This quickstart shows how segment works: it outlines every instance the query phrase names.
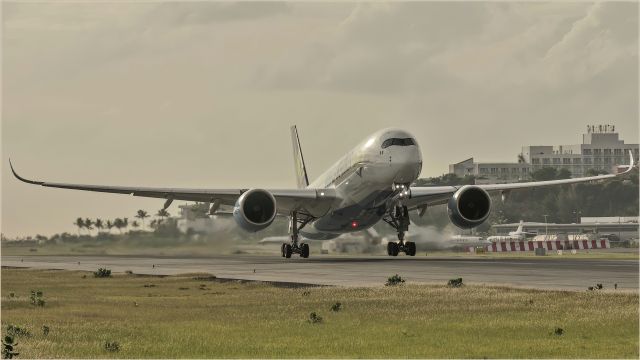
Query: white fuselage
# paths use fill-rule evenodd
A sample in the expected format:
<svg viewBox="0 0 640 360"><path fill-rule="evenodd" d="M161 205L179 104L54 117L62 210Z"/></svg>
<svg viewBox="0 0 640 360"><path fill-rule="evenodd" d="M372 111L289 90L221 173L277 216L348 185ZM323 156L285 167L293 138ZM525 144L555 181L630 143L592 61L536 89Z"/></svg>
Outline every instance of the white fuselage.
<svg viewBox="0 0 640 360"><path fill-rule="evenodd" d="M322 240L334 238L344 233L364 230L378 222L387 212L391 200L397 193L394 189L394 184L410 184L418 178L422 168L422 158L420 149L414 137L406 131L395 129L384 129L372 135L349 152L308 186L312 188L320 189L327 188L334 189L341 200L333 205L325 214L299 231L305 238Z"/></svg>
<svg viewBox="0 0 640 360"><path fill-rule="evenodd" d="M515 241L525 240L530 233L523 231L523 222L521 221L519 226L516 231L509 232L509 235L501 235L487 237L487 241L492 242Z"/></svg>

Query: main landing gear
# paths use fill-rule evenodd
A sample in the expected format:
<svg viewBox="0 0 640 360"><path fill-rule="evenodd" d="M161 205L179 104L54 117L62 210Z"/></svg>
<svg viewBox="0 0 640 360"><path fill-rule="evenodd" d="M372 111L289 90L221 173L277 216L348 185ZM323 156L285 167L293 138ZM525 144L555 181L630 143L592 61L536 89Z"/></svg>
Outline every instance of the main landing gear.
<svg viewBox="0 0 640 360"><path fill-rule="evenodd" d="M416 252L416 247L415 242L404 241L406 231L408 231L410 222L408 210L406 206L395 206L391 212L389 218L382 219L396 230L399 242L389 242L387 245L387 252L389 256L397 256L400 252L404 252L407 256L415 256Z"/></svg>
<svg viewBox="0 0 640 360"><path fill-rule="evenodd" d="M299 244L299 230L307 224L310 220L310 218L303 220L299 220L296 212L292 212L289 227L291 242L282 244L281 249L281 256L287 258L291 258L292 254L299 254L303 258L309 258L309 245L305 243Z"/></svg>

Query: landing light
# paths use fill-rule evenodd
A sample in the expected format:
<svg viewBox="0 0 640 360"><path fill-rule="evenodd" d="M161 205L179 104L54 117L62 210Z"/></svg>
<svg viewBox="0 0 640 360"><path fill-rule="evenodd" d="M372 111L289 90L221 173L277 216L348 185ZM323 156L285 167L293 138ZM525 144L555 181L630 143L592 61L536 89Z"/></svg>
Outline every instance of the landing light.
<svg viewBox="0 0 640 360"><path fill-rule="evenodd" d="M357 221L352 221L351 226L353 228L357 228L359 224L358 223Z"/></svg>

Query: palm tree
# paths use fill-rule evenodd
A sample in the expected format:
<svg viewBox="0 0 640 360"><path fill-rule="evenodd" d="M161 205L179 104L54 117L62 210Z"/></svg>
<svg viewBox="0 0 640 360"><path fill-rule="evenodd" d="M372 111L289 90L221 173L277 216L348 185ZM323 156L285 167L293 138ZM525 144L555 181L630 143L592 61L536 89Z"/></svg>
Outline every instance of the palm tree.
<svg viewBox="0 0 640 360"><path fill-rule="evenodd" d="M145 218L148 218L149 216L147 212L143 210L138 210L136 215L134 216L137 218L141 220L142 222L143 228L144 230L145 222Z"/></svg>
<svg viewBox="0 0 640 360"><path fill-rule="evenodd" d="M140 225L137 221L133 221L131 224L131 226L135 229L137 229Z"/></svg>
<svg viewBox="0 0 640 360"><path fill-rule="evenodd" d="M84 222L84 220L82 218L78 217L75 222L74 225L78 227L78 236L80 236L80 230L85 227Z"/></svg>
<svg viewBox="0 0 640 360"><path fill-rule="evenodd" d="M98 219L95 220L94 224L95 226L98 230L98 232L104 228L104 224L102 220L98 218Z"/></svg>
<svg viewBox="0 0 640 360"><path fill-rule="evenodd" d="M91 230L93 230L93 224L94 224L92 220L88 218L86 218L84 222L84 226L88 231L88 232L91 237Z"/></svg>
<svg viewBox="0 0 640 360"><path fill-rule="evenodd" d="M108 230L109 234L111 233L111 229L115 226L114 225L111 221L112 220L107 220L105 225Z"/></svg>
<svg viewBox="0 0 640 360"><path fill-rule="evenodd" d="M128 218L123 218L123 226L125 229L125 233L128 229L129 223L128 221Z"/></svg>
<svg viewBox="0 0 640 360"><path fill-rule="evenodd" d="M158 211L156 215L162 219L162 222L164 222L165 218L166 218L170 217L170 213L165 209L164 208L159 210Z"/></svg>
<svg viewBox="0 0 640 360"><path fill-rule="evenodd" d="M114 221L113 226L115 226L119 231L121 235L122 233L122 228L124 227L124 223L122 219L120 218L116 218Z"/></svg>

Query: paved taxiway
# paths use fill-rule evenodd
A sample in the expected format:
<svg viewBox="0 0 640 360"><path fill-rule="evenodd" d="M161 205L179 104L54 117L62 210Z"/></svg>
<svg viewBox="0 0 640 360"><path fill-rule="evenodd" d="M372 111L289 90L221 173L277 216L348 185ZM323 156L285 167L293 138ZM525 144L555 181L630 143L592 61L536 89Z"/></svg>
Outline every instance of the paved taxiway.
<svg viewBox="0 0 640 360"><path fill-rule="evenodd" d="M319 255L306 259L295 257L287 260L274 256L227 255L204 258L181 258L106 256L2 256L2 266L95 271L98 267L106 267L115 272L130 270L137 274L172 275L184 273L205 272L213 274L220 278L302 283L323 285L370 286L382 285L390 275L399 274L410 283L431 283L444 284L449 278L462 277L465 283L551 289L584 290L600 282L609 290L617 283L620 290L624 289L637 291L639 278L639 260L575 259L566 258L550 259L464 258L454 257L404 257L390 258L383 256L341 256Z"/></svg>

